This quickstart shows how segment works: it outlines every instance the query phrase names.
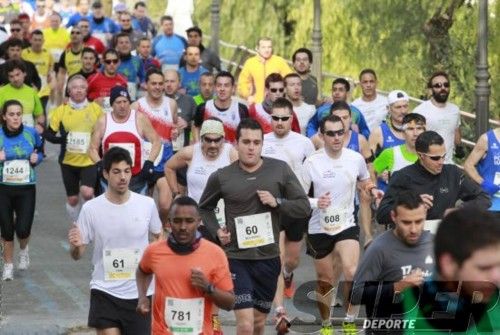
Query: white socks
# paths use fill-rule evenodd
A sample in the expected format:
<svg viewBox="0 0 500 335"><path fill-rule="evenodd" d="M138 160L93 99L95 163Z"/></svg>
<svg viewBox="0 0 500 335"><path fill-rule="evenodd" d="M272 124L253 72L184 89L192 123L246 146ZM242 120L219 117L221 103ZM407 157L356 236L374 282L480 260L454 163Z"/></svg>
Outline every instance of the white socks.
<svg viewBox="0 0 500 335"><path fill-rule="evenodd" d="M80 202L75 206L74 207L69 204L66 201L66 210L72 222L76 222L78 218L81 208L81 202Z"/></svg>

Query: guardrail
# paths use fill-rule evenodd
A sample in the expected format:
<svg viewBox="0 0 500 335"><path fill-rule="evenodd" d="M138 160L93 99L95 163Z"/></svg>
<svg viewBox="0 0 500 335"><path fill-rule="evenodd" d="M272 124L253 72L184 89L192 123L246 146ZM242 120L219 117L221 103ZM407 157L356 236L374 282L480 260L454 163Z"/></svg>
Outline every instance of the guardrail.
<svg viewBox="0 0 500 335"><path fill-rule="evenodd" d="M226 69L234 74L235 78L237 78L243 66L244 61L251 55L256 55L257 53L255 50L247 48L246 46L233 44L220 40L220 46L234 50L231 59L228 59L221 57L221 61L226 65ZM343 78L354 84L353 87L359 86L359 80L347 76L325 72L322 72L322 79L330 79ZM461 118L465 120L475 120L476 118L475 114L460 110ZM476 142L462 138L462 143L470 147L474 146ZM496 127L500 126L500 120L489 119L489 124ZM411 102L421 103L425 101L424 100L409 96ZM377 89L377 93L386 96L390 93L389 92ZM210 35L205 37L210 39ZM291 61L287 62L292 65Z"/></svg>

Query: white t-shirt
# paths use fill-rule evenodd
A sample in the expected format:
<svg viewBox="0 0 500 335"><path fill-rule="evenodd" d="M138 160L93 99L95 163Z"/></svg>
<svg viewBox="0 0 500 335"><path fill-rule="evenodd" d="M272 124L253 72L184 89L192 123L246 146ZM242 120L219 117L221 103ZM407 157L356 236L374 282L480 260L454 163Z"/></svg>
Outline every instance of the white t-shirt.
<svg viewBox="0 0 500 335"><path fill-rule="evenodd" d="M455 131L460 125L460 109L454 104L447 102L445 107L441 108L434 105L431 100L427 100L415 108L413 112L423 115L426 119L426 129L435 131L436 132L443 137L446 149L446 155L445 164L452 164L453 162Z"/></svg>
<svg viewBox="0 0 500 335"><path fill-rule="evenodd" d="M301 172L304 160L312 154L315 150L314 146L310 139L302 135L292 131L291 131L283 138L279 138L272 132L264 135L264 139L262 152L262 156L278 159L287 162L296 175L300 180L302 172Z"/></svg>
<svg viewBox="0 0 500 335"><path fill-rule="evenodd" d="M361 97L353 101L352 104L359 109L365 118L368 127L371 133L375 129L380 126L382 122L386 118L388 111L387 109L388 103L387 97L377 94L375 100L367 102L363 100Z"/></svg>
<svg viewBox="0 0 500 335"><path fill-rule="evenodd" d="M105 280L104 267L104 250L131 249L135 250L139 249L140 259L144 250L149 245L149 233L159 234L163 228L153 199L130 191L130 197L126 203L120 204L115 204L109 201L104 194L87 202L83 206L77 223L82 235L82 241L86 245L93 241L94 247L92 261L94 267L90 284L90 288L99 290L121 299L136 299L138 295L135 279L127 280ZM152 294L154 285L150 285L149 293Z"/></svg>
<svg viewBox="0 0 500 335"><path fill-rule="evenodd" d="M300 128L301 134L304 135L306 134L306 129L309 121L311 117L315 114L316 110L315 106L302 102L303 103L299 106L293 106L293 110L297 116Z"/></svg>
<svg viewBox="0 0 500 335"><path fill-rule="evenodd" d="M354 214L354 199L356 191L356 183L370 178L369 173L364 159L359 153L343 147L340 157L336 159L331 158L323 148L314 153L305 160L303 169L302 180L305 189L308 191L312 183L314 187L314 196L316 199L325 193L330 192L331 208L342 210L345 215L345 223L339 231L335 232L335 235L355 225ZM312 216L309 222L308 234L315 234L326 233L320 221L320 217L325 211L320 209L313 205L313 209Z"/></svg>

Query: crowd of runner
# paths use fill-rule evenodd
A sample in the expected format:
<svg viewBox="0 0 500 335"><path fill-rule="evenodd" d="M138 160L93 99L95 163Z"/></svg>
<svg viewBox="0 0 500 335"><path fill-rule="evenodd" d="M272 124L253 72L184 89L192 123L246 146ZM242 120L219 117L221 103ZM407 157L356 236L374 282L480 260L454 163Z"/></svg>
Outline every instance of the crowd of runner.
<svg viewBox="0 0 500 335"><path fill-rule="evenodd" d="M311 71L312 51L302 47L294 52L290 62L273 54L272 39L265 37L258 40L255 55L246 60L237 79L224 69L218 56L202 44L203 31L194 25L182 36L174 33L174 18L165 14L156 25L147 15L147 2L138 1L131 9L119 3L112 17L105 17L102 3L79 0L74 11L64 2L35 1L30 13L28 0L0 6L4 24L0 29L0 112L0 223L3 251L2 281L14 280L14 234L19 242L17 270L24 271L30 267L29 244L36 201L36 166L44 161L46 141L60 146L59 163L67 198L65 208L72 227L68 234L72 259L79 260L89 244L93 247L88 325L101 334L223 334L218 308L235 311L237 334L263 334L270 313L278 334L286 334L291 326L284 301L295 296L294 271L300 267L300 257L312 257L315 271L309 278L315 280L322 335L334 334L331 311L336 303L344 307L343 334L356 334L360 306L366 306L365 333L402 333L420 330L492 333L500 331L499 305L500 265L500 127L483 134L467 158L461 140L459 107L448 101L452 78L445 72L435 72L425 84L430 98L411 110L409 95L399 88L384 96L377 92L377 75L373 69L363 69L358 76L362 95L351 102L352 83L342 77L332 81L331 96L323 97ZM336 301L336 291L342 292L343 301ZM463 170L455 163L464 159Z"/></svg>

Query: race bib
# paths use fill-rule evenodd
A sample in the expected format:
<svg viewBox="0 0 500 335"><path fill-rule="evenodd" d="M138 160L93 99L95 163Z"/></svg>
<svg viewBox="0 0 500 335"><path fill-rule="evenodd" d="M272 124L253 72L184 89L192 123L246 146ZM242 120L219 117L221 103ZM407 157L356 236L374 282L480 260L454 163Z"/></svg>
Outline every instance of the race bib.
<svg viewBox="0 0 500 335"><path fill-rule="evenodd" d="M223 199L220 199L217 204L217 206L214 211L218 222L220 226L220 227L224 227L226 225L225 210L225 204Z"/></svg>
<svg viewBox="0 0 500 335"><path fill-rule="evenodd" d="M174 335L198 335L203 333L204 307L204 299L202 298L183 299L166 297L165 303L164 318L170 332Z"/></svg>
<svg viewBox="0 0 500 335"><path fill-rule="evenodd" d="M67 137L66 149L68 152L80 154L85 154L87 153L90 141L90 133L82 132L69 132L68 136Z"/></svg>
<svg viewBox="0 0 500 335"><path fill-rule="evenodd" d="M143 158L142 162L146 161L149 157L152 148L152 144L150 142L144 141L143 144ZM161 161L163 157L163 151L164 147L162 142L161 146L160 151L157 157L154 162L154 166L158 166Z"/></svg>
<svg viewBox="0 0 500 335"><path fill-rule="evenodd" d="M345 208L331 207L331 206L323 210L320 210L320 223L323 233L330 235L334 235L342 231L346 228L348 224L347 219L347 211Z"/></svg>
<svg viewBox="0 0 500 335"><path fill-rule="evenodd" d="M139 263L141 255L140 249L124 249L105 249L103 252L104 278L106 281L123 280L131 280L135 279L135 272Z"/></svg>
<svg viewBox="0 0 500 335"><path fill-rule="evenodd" d="M10 160L8 161L4 161L3 166L3 170L2 181L6 183L21 184L29 183L30 179L30 164L28 160Z"/></svg>
<svg viewBox="0 0 500 335"><path fill-rule="evenodd" d="M271 215L270 211L264 213L245 216L235 218L235 222L237 235L238 244L239 248L244 249L258 247L274 243L274 238Z"/></svg>
<svg viewBox="0 0 500 335"><path fill-rule="evenodd" d="M496 172L495 175L494 180L494 184L496 185L500 185L500 172ZM500 198L500 192L496 192L494 196Z"/></svg>
<svg viewBox="0 0 500 335"><path fill-rule="evenodd" d="M441 220L437 219L439 220L426 220L424 223L424 230L426 230L430 232L432 234L436 234L438 228L440 223L441 223Z"/></svg>
<svg viewBox="0 0 500 335"><path fill-rule="evenodd" d="M134 143L110 143L109 145L109 149L113 147L119 147L124 149L128 151L131 157L132 161L132 168L135 164L135 147Z"/></svg>

